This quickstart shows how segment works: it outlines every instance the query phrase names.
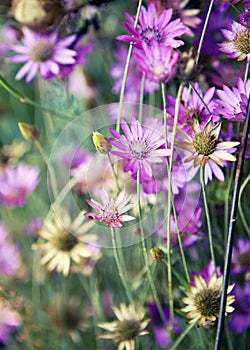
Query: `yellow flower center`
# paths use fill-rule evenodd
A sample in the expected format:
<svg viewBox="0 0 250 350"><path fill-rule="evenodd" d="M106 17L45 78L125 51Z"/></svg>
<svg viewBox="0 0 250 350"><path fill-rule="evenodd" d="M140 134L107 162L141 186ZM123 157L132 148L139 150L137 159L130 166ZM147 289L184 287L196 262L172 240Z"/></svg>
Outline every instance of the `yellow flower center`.
<svg viewBox="0 0 250 350"><path fill-rule="evenodd" d="M32 61L37 62L43 62L47 61L52 58L54 53L54 49L53 45L46 40L44 39L40 39L33 47L30 53L30 57Z"/></svg>
<svg viewBox="0 0 250 350"><path fill-rule="evenodd" d="M194 303L201 315L206 317L211 316L218 316L220 308L221 290L218 288L208 288L201 291L195 295Z"/></svg>
<svg viewBox="0 0 250 350"><path fill-rule="evenodd" d="M58 250L69 252L75 247L78 242L78 241L77 237L76 237L65 229L62 229L59 234L55 241L55 245L57 246Z"/></svg>
<svg viewBox="0 0 250 350"><path fill-rule="evenodd" d="M136 320L126 320L122 321L118 321L117 328L116 330L119 335L120 339L123 341L128 340L132 340L136 338L136 337L140 335L140 321Z"/></svg>
<svg viewBox="0 0 250 350"><path fill-rule="evenodd" d="M236 35L234 39L234 43L237 50L247 55L250 53L250 31L247 29L242 31L237 34Z"/></svg>
<svg viewBox="0 0 250 350"><path fill-rule="evenodd" d="M195 135L193 142L193 144L197 153L206 156L208 156L213 153L216 147L216 139L209 134L203 131Z"/></svg>

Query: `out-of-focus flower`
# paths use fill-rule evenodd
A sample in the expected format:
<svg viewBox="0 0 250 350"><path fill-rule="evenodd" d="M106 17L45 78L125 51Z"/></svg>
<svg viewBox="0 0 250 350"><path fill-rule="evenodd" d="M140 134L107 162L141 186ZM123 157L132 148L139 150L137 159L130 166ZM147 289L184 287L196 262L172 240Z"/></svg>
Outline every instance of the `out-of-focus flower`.
<svg viewBox="0 0 250 350"><path fill-rule="evenodd" d="M249 30L250 28L250 3L248 0L244 2L244 10L243 12L239 14L240 19L240 23L244 26Z"/></svg>
<svg viewBox="0 0 250 350"><path fill-rule="evenodd" d="M248 238L242 239L244 238L238 238L237 241L237 246L233 248L232 266L231 270L232 274L237 274L245 272L250 272L250 239Z"/></svg>
<svg viewBox="0 0 250 350"><path fill-rule="evenodd" d="M220 308L220 304L222 289L222 282L223 276L217 277L215 271L207 283L201 275L194 275L194 283L190 287L189 291L186 292L186 297L182 298L182 300L187 306L181 309L182 312L187 312L186 318L190 319L187 323L192 324L198 322L198 327L207 325L208 324L213 324L219 316ZM231 305L235 300L235 296L231 295L227 296L225 314L235 311ZM227 294L231 292L234 286L235 285L230 285L227 290Z"/></svg>
<svg viewBox="0 0 250 350"><path fill-rule="evenodd" d="M227 86L223 84L223 90L217 90L216 92L220 99L215 100L217 106L215 111L223 117L231 121L241 121L245 120L246 116L247 109L247 105L250 92L250 80L249 78L244 85L243 81L239 76L238 80L237 85L238 86L231 89Z"/></svg>
<svg viewBox="0 0 250 350"><path fill-rule="evenodd" d="M32 125L23 122L19 122L18 125L22 135L23 136L25 140L29 141L33 141L37 139L39 135L39 133L37 129Z"/></svg>
<svg viewBox="0 0 250 350"><path fill-rule="evenodd" d="M16 272L20 265L20 259L18 246L15 244L7 242L6 237L7 239L8 233L6 227L0 221L0 276L7 275L12 275ZM1 320L0 318L0 322L1 324Z"/></svg>
<svg viewBox="0 0 250 350"><path fill-rule="evenodd" d="M16 166L18 163L20 159L29 149L30 148L28 143L27 142L14 139L12 143L10 144L6 144L1 148L0 153L0 167L4 168L7 166Z"/></svg>
<svg viewBox="0 0 250 350"><path fill-rule="evenodd" d="M15 168L8 166L3 170L0 169L0 202L12 207L17 206L24 206L26 201L26 197L33 192L36 187L38 183L39 171L37 168L29 166L21 163Z"/></svg>
<svg viewBox="0 0 250 350"><path fill-rule="evenodd" d="M138 49L133 53L136 59L140 69L144 76L150 80L156 82L163 82L170 79L175 75L176 71L176 67L179 55L178 51L173 51L171 46L160 46L157 42L153 42L151 46L149 46L145 43L142 43L143 50Z"/></svg>
<svg viewBox="0 0 250 350"><path fill-rule="evenodd" d="M21 325L22 321L20 314L11 307L6 301L1 298L0 299L0 344L4 345L8 343L11 333L15 332Z"/></svg>
<svg viewBox="0 0 250 350"><path fill-rule="evenodd" d="M238 70L237 70L233 61L230 61L226 59L224 60L213 60L211 68L213 69L208 71L209 79L210 79L212 84L216 86L218 88L223 88L223 84L229 87L230 88L236 85L238 80L239 76L244 76L244 73L245 69L244 65L241 65Z"/></svg>
<svg viewBox="0 0 250 350"><path fill-rule="evenodd" d="M100 221L105 223L113 228L117 227L122 228L122 222L134 220L135 217L128 215L123 214L128 211L134 207L134 204L129 203L131 199L131 195L125 199L125 191L121 191L117 198L115 200L109 198L108 193L103 189L105 188L100 188L99 194L102 202L101 204L93 199L89 200L86 200L91 207L96 210L96 213L88 212L84 214L88 219Z"/></svg>
<svg viewBox="0 0 250 350"><path fill-rule="evenodd" d="M190 36L194 36L194 34L191 28L195 28L201 23L201 19L195 16L200 13L200 9L186 8L189 2L189 0L147 0L148 3L154 3L156 7L157 13L160 14L166 9L173 9L173 19L177 18L181 18L182 21L184 25L188 27L188 29L185 34Z"/></svg>
<svg viewBox="0 0 250 350"><path fill-rule="evenodd" d="M126 12L126 16L129 22L125 22L124 25L130 35L120 35L115 39L126 42L134 42L137 48L142 48L142 41L151 46L154 41L155 41L162 45L166 46L170 46L173 48L177 48L185 43L181 40L176 40L175 38L182 35L182 34L186 33L187 29L182 23L180 18L170 21L173 13L173 9L164 10L158 18L155 6L152 2L147 9L142 5L137 26L138 27L134 28L134 18L127 13Z"/></svg>
<svg viewBox="0 0 250 350"><path fill-rule="evenodd" d="M153 330L157 346L161 347L165 346L169 346L173 343L172 342L170 335L168 331L165 327L162 321L157 307L156 304L150 303L148 306L150 313ZM175 315L173 329L175 334L180 334L181 332L180 321L180 317L176 316ZM162 306L163 311L167 322L170 322L170 312L168 307L166 306Z"/></svg>
<svg viewBox="0 0 250 350"><path fill-rule="evenodd" d="M233 21L231 31L226 29L222 29L222 32L227 41L223 43L219 44L220 50L225 53L226 53L229 58L237 58L238 61L243 61L241 60L247 59L247 62L250 62L250 30L235 21Z"/></svg>
<svg viewBox="0 0 250 350"><path fill-rule="evenodd" d="M12 24L14 23L7 23L1 28L0 37L1 40L0 45L0 58L2 58L6 56L9 53L10 49L10 45L14 44L19 38L18 37L18 31L12 27Z"/></svg>
<svg viewBox="0 0 250 350"><path fill-rule="evenodd" d="M134 350L135 346L135 339L140 336L148 334L148 333L145 329L149 323L150 319L144 320L145 311L141 305L137 304L131 304L127 306L121 303L119 308L114 306L113 310L118 320L116 321L96 324L101 328L111 333L103 334L98 335L98 338L105 339L111 339L115 343L119 343L117 350Z"/></svg>
<svg viewBox="0 0 250 350"><path fill-rule="evenodd" d="M243 332L250 327L250 282L246 281L244 286L245 287L241 288L237 285L235 286L234 291L235 298L236 298L234 306L235 306L235 311L233 312L231 320L229 321L229 325L228 325L230 330L234 330L239 334Z"/></svg>
<svg viewBox="0 0 250 350"><path fill-rule="evenodd" d="M110 128L110 131L115 138L116 139L110 139L111 144L121 151L111 151L111 153L120 157L128 161L124 168L125 172L131 171L133 176L137 176L138 171L140 171L140 181L142 182L149 177L150 179L153 175L152 168L152 164L163 162L164 158L170 155L170 149L165 148L165 140L162 132L157 130L157 118L154 122L154 125L146 126L147 125L142 126L135 118L131 118L130 129L128 125L123 119L121 122L121 128L125 135L121 135L115 130Z"/></svg>
<svg viewBox="0 0 250 350"><path fill-rule="evenodd" d="M176 140L176 145L192 153L192 154L185 159L185 162L193 162L194 168L201 166L205 166L205 182L212 178L212 172L220 181L224 181L224 175L220 167L224 167L225 164L224 161L235 161L236 159L231 153L235 151L235 146L239 145L239 142L232 142L234 141L220 142L218 140L219 136L221 127L221 123L217 123L213 128L212 116L207 122L202 131L198 119L193 118L193 123L192 127L194 132L194 136L192 137L189 135L181 132L182 135L187 141Z"/></svg>
<svg viewBox="0 0 250 350"><path fill-rule="evenodd" d="M89 258L92 256L92 252L88 248L87 243L91 244L91 243L95 244L96 239L96 235L88 233L93 226L93 222L84 222L84 216L81 212L72 222L69 212L65 209L61 209L60 214L60 219L55 213L51 219L47 218L44 221L43 226L39 231L39 235L46 241L32 245L34 250L40 249L42 252L41 264L46 266L47 270L51 271L55 270L65 276L69 274L72 261L76 265L80 267L81 265L82 258Z"/></svg>
<svg viewBox="0 0 250 350"><path fill-rule="evenodd" d="M16 79L18 80L26 76L26 82L30 82L35 76L39 69L41 76L46 79L60 75L60 66L74 64L76 60L77 51L70 49L70 45L75 41L76 37L74 34L64 38L60 39L57 31L51 32L53 33L42 34L34 32L27 28L23 28L23 35L22 44L11 45L12 50L18 54L9 58L12 63L25 63L23 67L17 72Z"/></svg>

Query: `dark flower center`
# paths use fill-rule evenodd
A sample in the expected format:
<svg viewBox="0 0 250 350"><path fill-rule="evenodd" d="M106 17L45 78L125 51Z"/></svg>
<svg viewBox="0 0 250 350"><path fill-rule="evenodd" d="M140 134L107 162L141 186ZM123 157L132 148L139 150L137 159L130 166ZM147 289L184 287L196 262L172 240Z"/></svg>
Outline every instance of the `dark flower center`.
<svg viewBox="0 0 250 350"><path fill-rule="evenodd" d="M216 139L210 135L210 134L203 131L196 135L193 141L193 144L197 153L206 156L208 156L213 153L216 147Z"/></svg>
<svg viewBox="0 0 250 350"><path fill-rule="evenodd" d="M249 252L245 252L245 253L240 254L238 258L238 263L241 267L246 268L248 268L250 265L250 256Z"/></svg>
<svg viewBox="0 0 250 350"><path fill-rule="evenodd" d="M160 31L154 27L153 27L148 26L141 30L141 31L140 35L141 39L147 43L149 46L151 42L151 40L156 40L157 42L161 42L162 39Z"/></svg>
<svg viewBox="0 0 250 350"><path fill-rule="evenodd" d="M58 236L55 242L56 245L59 250L69 252L75 247L78 242L78 239L72 234L66 230L64 229L62 229L58 235Z"/></svg>
<svg viewBox="0 0 250 350"><path fill-rule="evenodd" d="M201 291L195 295L195 298L194 303L198 310L202 316L218 316L220 308L221 290L217 288L209 288Z"/></svg>
<svg viewBox="0 0 250 350"><path fill-rule="evenodd" d="M186 121L187 125L192 125L192 119L194 118L198 120L200 124L203 120L203 114L201 110L197 108L186 108L184 115L183 115Z"/></svg>
<svg viewBox="0 0 250 350"><path fill-rule="evenodd" d="M129 150L132 157L137 159L141 159L145 158L148 154L150 150L147 140L141 140L137 139L139 140L134 140L130 142L129 146Z"/></svg>
<svg viewBox="0 0 250 350"><path fill-rule="evenodd" d="M118 321L117 328L116 330L119 335L119 338L123 341L128 340L132 340L136 338L136 337L140 335L140 321L136 320L127 320L123 321Z"/></svg>
<svg viewBox="0 0 250 350"><path fill-rule="evenodd" d="M41 39L34 45L30 53L30 57L32 61L37 62L43 62L47 61L53 57L54 53L54 46L50 43L44 39Z"/></svg>
<svg viewBox="0 0 250 350"><path fill-rule="evenodd" d="M236 35L234 39L235 46L237 50L247 55L248 54L250 53L250 31L247 29L242 31L237 34Z"/></svg>

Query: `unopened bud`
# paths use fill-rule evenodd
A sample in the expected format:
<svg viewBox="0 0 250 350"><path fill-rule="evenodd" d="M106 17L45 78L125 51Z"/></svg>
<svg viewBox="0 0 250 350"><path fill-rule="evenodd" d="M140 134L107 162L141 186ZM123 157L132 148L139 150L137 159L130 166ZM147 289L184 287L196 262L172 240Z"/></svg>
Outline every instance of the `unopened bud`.
<svg viewBox="0 0 250 350"><path fill-rule="evenodd" d="M28 141L33 141L37 139L39 135L39 133L37 129L32 125L26 123L20 122L19 121L18 125L24 139Z"/></svg>
<svg viewBox="0 0 250 350"><path fill-rule="evenodd" d="M197 73L201 72L201 67L196 65L196 57L197 55L195 47L191 47L188 51L182 52L179 58L178 65L178 75L181 81L186 82L191 81L197 78Z"/></svg>
<svg viewBox="0 0 250 350"><path fill-rule="evenodd" d="M95 146L96 150L103 154L106 154L110 152L112 147L111 143L109 142L107 138L103 136L100 132L96 131L94 133L93 131L92 139Z"/></svg>
<svg viewBox="0 0 250 350"><path fill-rule="evenodd" d="M158 260L158 261L163 259L164 258L164 254L163 250L157 247L152 248L150 250L150 254L153 259L154 260Z"/></svg>

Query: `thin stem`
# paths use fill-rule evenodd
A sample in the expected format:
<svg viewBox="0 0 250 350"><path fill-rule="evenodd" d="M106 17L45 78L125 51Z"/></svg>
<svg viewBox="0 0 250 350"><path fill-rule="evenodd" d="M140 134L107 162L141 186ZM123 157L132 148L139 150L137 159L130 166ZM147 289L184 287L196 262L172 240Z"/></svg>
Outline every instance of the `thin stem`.
<svg viewBox="0 0 250 350"><path fill-rule="evenodd" d="M129 46L126 62L124 71L122 83L119 100L119 106L117 118L116 131L119 132L120 130L120 122L122 110L122 106L124 98L125 89L129 66L130 61L133 47L133 43L131 42ZM142 3L142 0L139 0L138 3L137 11L135 20L134 24L134 28L136 28L138 21L139 16Z"/></svg>
<svg viewBox="0 0 250 350"><path fill-rule="evenodd" d="M139 105L139 110L138 119L140 123L142 123L142 119L143 103L144 92L145 86L145 77L143 74L141 82L140 96Z"/></svg>
<svg viewBox="0 0 250 350"><path fill-rule="evenodd" d="M148 258L147 249L145 241L144 230L142 222L142 218L140 202L140 168L137 173L137 189L138 205L139 217L140 229L142 246L143 256L144 258L147 275L152 292L158 311L161 319L165 328L168 329L169 327L163 310L158 296L157 290L156 290L152 275L151 273L149 260Z"/></svg>
<svg viewBox="0 0 250 350"><path fill-rule="evenodd" d="M195 87L193 83L191 81L190 84L193 90L204 106L210 115L211 114L212 114L210 110L204 100L200 95L198 91Z"/></svg>
<svg viewBox="0 0 250 350"><path fill-rule="evenodd" d="M227 296L227 291L229 280L231 262L233 245L234 241L234 237L236 222L238 206L239 195L241 178L242 174L247 143L250 124L250 95L248 98L247 114L243 132L241 140L241 147L237 164L235 176L234 187L230 219L228 235L227 247L226 251L224 268L223 277L223 282L221 298L220 309L220 313L218 321L217 331L215 345L214 350L219 350L221 343L223 334L225 313Z"/></svg>
<svg viewBox="0 0 250 350"><path fill-rule="evenodd" d="M162 100L163 104L163 112L164 128L164 134L165 138L166 148L168 147L167 134L167 120L166 105L166 101L165 88L165 84L163 83L161 83Z"/></svg>
<svg viewBox="0 0 250 350"><path fill-rule="evenodd" d="M201 172L201 182L203 199L205 212L207 224L208 232L209 244L211 256L211 257L213 261L215 269L216 267L215 257L214 253L212 236L212 232L211 223L208 205L206 193L205 188L205 166L201 166L200 170Z"/></svg>
<svg viewBox="0 0 250 350"><path fill-rule="evenodd" d="M124 276L123 272L122 267L119 260L117 251L115 235L115 231L113 227L111 227L111 237L113 248L114 255L118 271L119 275L123 285L126 292L127 297L130 303L132 304L133 302L133 298L131 293Z"/></svg>
<svg viewBox="0 0 250 350"><path fill-rule="evenodd" d="M112 172L115 180L117 192L118 194L120 191L120 189L118 181L117 174L115 170L114 165L112 162L110 155L110 153L108 153L108 159L111 166ZM118 170L118 166L117 164L117 168Z"/></svg>
<svg viewBox="0 0 250 350"><path fill-rule="evenodd" d="M185 329L185 330L178 338L178 339L169 350L176 350L179 345L186 336L192 329L195 325L195 323L190 325Z"/></svg>
<svg viewBox="0 0 250 350"><path fill-rule="evenodd" d="M244 191L246 187L250 180L250 173L244 181L240 189L239 196L239 212L242 222L243 225L245 229L249 236L250 236L250 228L247 223L242 207L241 202L241 198Z"/></svg>
<svg viewBox="0 0 250 350"><path fill-rule="evenodd" d="M211 0L209 6L207 14L205 20L201 35L198 48L197 51L196 62L196 66L198 63L199 59L203 42L207 27L208 23L211 13L214 1L215 0Z"/></svg>
<svg viewBox="0 0 250 350"><path fill-rule="evenodd" d="M244 77L244 83L245 85L248 78L249 68L250 63L248 62L247 61L246 65Z"/></svg>

